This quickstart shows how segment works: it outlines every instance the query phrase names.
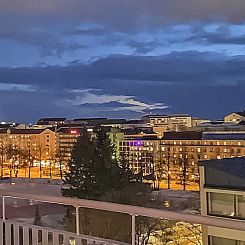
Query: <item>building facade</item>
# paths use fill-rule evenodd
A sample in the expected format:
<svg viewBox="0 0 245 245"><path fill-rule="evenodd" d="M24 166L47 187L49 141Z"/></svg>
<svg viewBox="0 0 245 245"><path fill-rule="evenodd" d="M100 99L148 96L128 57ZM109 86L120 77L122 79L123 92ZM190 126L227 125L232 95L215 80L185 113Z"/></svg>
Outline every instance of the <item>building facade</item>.
<svg viewBox="0 0 245 245"><path fill-rule="evenodd" d="M201 214L209 216L220 217L220 223L222 224L222 219L228 219L245 220L245 157L205 161L200 163L200 183L201 205ZM242 231L217 227L213 227L203 226L203 245L245 245L245 232Z"/></svg>
<svg viewBox="0 0 245 245"><path fill-rule="evenodd" d="M73 128L67 127L60 127L56 132L56 153L58 160L61 164L66 165L69 160L70 160L73 147L77 139L80 136L80 132L81 128L77 128L71 127Z"/></svg>
<svg viewBox="0 0 245 245"><path fill-rule="evenodd" d="M230 122L238 124L239 123L242 121L245 121L245 111L241 111L243 112L235 112L230 114L226 116L225 115L224 121L226 122Z"/></svg>
<svg viewBox="0 0 245 245"><path fill-rule="evenodd" d="M56 148L56 139L54 131L50 129L24 129L11 128L5 129L0 130L0 142L1 164L7 164L11 161L20 161L20 157L25 158L25 161L27 161L32 165L38 164L42 161L46 162L55 160Z"/></svg>
<svg viewBox="0 0 245 245"><path fill-rule="evenodd" d="M158 179L162 181L172 179L170 180L180 184L192 182L199 183L199 168L198 164L200 160L231 158L245 156L245 134L229 134L225 133L219 134L185 131L187 132L169 132L165 133L163 138L158 138L156 134L146 134L124 135L120 134L120 138L118 138L118 143L119 147L118 156L127 155L131 168L136 174L143 170L144 174L147 175L154 173Z"/></svg>

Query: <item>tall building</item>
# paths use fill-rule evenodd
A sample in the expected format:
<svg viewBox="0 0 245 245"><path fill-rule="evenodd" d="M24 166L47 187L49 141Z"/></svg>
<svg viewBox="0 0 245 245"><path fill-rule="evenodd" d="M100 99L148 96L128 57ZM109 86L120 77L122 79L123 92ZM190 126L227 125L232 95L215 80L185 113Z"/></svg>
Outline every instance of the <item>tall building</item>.
<svg viewBox="0 0 245 245"><path fill-rule="evenodd" d="M245 157L241 157L229 159L202 161L200 164L200 182L201 204L201 214L209 216L220 217L220 222L222 225L222 220L228 219L245 220ZM245 245L245 232L234 229L229 229L218 227L203 226L203 239L204 245Z"/></svg>

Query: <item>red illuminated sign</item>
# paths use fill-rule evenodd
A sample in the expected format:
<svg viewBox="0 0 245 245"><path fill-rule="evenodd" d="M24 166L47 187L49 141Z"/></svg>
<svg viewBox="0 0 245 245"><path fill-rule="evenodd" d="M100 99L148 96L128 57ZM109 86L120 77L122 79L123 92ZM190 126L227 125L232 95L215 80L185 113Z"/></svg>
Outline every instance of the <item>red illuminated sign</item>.
<svg viewBox="0 0 245 245"><path fill-rule="evenodd" d="M73 134L77 134L77 130L71 130L70 133Z"/></svg>

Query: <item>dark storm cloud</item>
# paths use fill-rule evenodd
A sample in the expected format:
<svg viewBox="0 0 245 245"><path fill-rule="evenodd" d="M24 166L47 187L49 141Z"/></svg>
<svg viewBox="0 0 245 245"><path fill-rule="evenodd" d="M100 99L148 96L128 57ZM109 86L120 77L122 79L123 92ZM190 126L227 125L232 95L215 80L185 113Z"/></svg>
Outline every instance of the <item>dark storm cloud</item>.
<svg viewBox="0 0 245 245"><path fill-rule="evenodd" d="M160 47L163 45L157 40L155 40L147 42L135 40L129 40L127 43L127 45L135 49L135 54L147 54L151 51L152 51L156 48Z"/></svg>
<svg viewBox="0 0 245 245"><path fill-rule="evenodd" d="M227 57L212 53L186 52L176 52L169 55L156 57L132 56L113 56L99 60L88 65L77 64L66 67L45 67L10 69L0 69L0 83L18 83L35 85L35 91L28 93L30 95L24 98L26 104L30 101L34 101L38 104L37 108L41 106L42 111L50 115L49 111L64 112L69 110L69 115L107 115L111 105L115 106L110 115L119 115L127 117L138 115L141 107L146 111L148 106L153 109L158 106L156 102L170 106L166 111L175 112L188 112L198 116L219 117L244 105L245 81L245 57ZM76 96L80 88L83 96ZM26 117L33 118L25 109ZM90 100L85 104L86 99Z"/></svg>
<svg viewBox="0 0 245 245"><path fill-rule="evenodd" d="M41 88L58 89L93 88L99 88L110 87L112 83L120 87L117 81L132 82L132 84L141 83L161 83L166 85L177 84L206 85L213 86L225 84L232 85L244 81L245 75L245 56L226 57L215 53L197 52L175 52L168 55L155 57L137 56L131 56L115 55L99 60L87 65L83 64L77 64L64 67L52 66L44 67L22 68L13 69L9 68L0 68L0 82L5 83L14 83L35 84Z"/></svg>

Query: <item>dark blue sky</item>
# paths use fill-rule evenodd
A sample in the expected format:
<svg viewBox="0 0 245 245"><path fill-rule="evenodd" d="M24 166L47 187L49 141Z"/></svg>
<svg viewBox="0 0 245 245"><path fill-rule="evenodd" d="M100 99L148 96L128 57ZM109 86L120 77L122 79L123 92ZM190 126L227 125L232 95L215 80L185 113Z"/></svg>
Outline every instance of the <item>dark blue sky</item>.
<svg viewBox="0 0 245 245"><path fill-rule="evenodd" d="M40 117L48 116L87 117L97 116L137 118L147 113L185 113L206 118L218 119L232 111L245 110L245 0L239 0L122 0L0 0L0 120L34 121Z"/></svg>

